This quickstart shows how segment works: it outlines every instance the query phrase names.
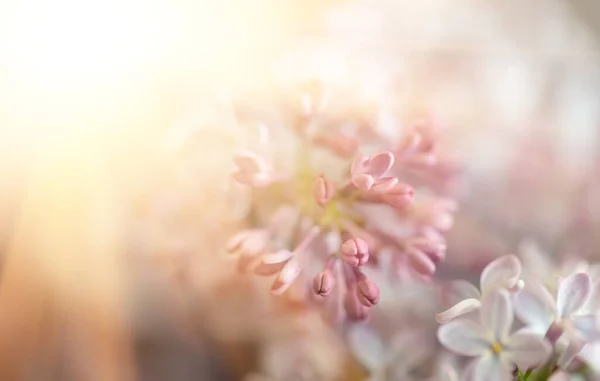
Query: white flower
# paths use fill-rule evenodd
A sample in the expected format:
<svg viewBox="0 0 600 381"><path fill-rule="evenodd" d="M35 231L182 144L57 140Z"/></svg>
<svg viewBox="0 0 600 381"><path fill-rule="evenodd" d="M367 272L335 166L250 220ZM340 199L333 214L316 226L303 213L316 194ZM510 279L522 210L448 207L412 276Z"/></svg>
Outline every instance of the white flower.
<svg viewBox="0 0 600 381"><path fill-rule="evenodd" d="M519 256L523 265L523 278L526 280L535 279L542 283L554 294L558 288L558 280L573 274L583 272L588 273L595 280L594 274L598 274L600 269L598 265L591 265L587 262L578 258L570 257L563 261L557 262L550 253L543 251L533 240L523 240L519 246Z"/></svg>
<svg viewBox="0 0 600 381"><path fill-rule="evenodd" d="M523 288L524 283L519 279L521 272L521 264L518 258L513 255L507 255L499 258L488 264L481 273L480 284L481 292L469 282L461 280L452 282L451 287L457 290L465 299L459 302L447 310L436 315L436 320L441 324L445 323L457 317L480 308L482 300L489 294L499 289L516 290Z"/></svg>
<svg viewBox="0 0 600 381"><path fill-rule="evenodd" d="M488 295L483 301L480 311L480 324L468 319L458 319L441 326L438 331L438 339L446 347L452 351L465 356L477 357L472 374L474 381L504 381L512 380L512 372L516 364L521 370L541 365L548 360L552 350L550 344L534 334L523 332L510 333L513 320L513 310L508 292L504 290L499 290Z"/></svg>
<svg viewBox="0 0 600 381"><path fill-rule="evenodd" d="M600 329L598 325L596 313L585 313L584 308L588 302L592 292L592 282L590 276L584 273L577 273L569 276L560 282L555 300L545 286L537 282L529 282L526 288L517 294L514 299L516 316L525 323L530 331L540 334L550 334L548 331L553 324L558 330L557 336L559 336L564 332L569 340L568 346L562 354L558 361L558 365L565 368L586 343L600 340ZM553 341L559 338L554 336Z"/></svg>

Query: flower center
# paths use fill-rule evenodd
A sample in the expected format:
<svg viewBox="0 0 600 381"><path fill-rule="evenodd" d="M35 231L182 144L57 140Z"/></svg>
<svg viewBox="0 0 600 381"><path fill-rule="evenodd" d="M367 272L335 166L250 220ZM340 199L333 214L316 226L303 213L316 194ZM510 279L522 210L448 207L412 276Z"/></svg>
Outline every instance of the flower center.
<svg viewBox="0 0 600 381"><path fill-rule="evenodd" d="M355 201L356 195L341 195L337 192L324 208L319 207L315 201L313 194L313 185L318 173L310 164L307 159L302 159L294 177L294 194L302 214L311 218L315 223L324 228L329 229L341 229L343 220L350 220L357 223L361 223L356 217L346 211L348 205Z"/></svg>
<svg viewBox="0 0 600 381"><path fill-rule="evenodd" d="M495 354L499 354L502 352L503 348L502 344L496 342L491 345L491 349Z"/></svg>

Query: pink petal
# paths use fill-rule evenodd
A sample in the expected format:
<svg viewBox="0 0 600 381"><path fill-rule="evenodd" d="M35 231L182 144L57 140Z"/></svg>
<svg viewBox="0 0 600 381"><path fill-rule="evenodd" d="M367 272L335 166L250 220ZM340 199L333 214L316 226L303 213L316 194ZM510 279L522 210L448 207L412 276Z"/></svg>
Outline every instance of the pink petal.
<svg viewBox="0 0 600 381"><path fill-rule="evenodd" d="M241 185L250 186L254 186L254 174L250 172L244 171L239 171L232 174L232 179Z"/></svg>
<svg viewBox="0 0 600 381"><path fill-rule="evenodd" d="M286 263L277 263L267 264L262 262L260 258L256 258L247 266L247 270L252 271L254 274L262 276L269 276L274 275L280 272L285 264Z"/></svg>
<svg viewBox="0 0 600 381"><path fill-rule="evenodd" d="M424 253L421 251L416 249L412 249L409 254L409 261L413 269L419 274L429 276L434 274L436 269L435 263Z"/></svg>
<svg viewBox="0 0 600 381"><path fill-rule="evenodd" d="M375 181L373 177L371 175L365 174L360 174L352 177L351 181L353 185L355 185L357 188L361 190L366 191L370 190L373 185Z"/></svg>
<svg viewBox="0 0 600 381"><path fill-rule="evenodd" d="M514 286L519 279L521 272L521 264L518 258L513 255L506 255L495 260L486 266L482 272L480 280L481 290L483 294L494 291L495 289L502 288L510 288Z"/></svg>
<svg viewBox="0 0 600 381"><path fill-rule="evenodd" d="M394 177L383 177L385 178L381 178L375 182L371 189L374 191L381 192L386 192L390 190L395 187L398 183L398 179Z"/></svg>
<svg viewBox="0 0 600 381"><path fill-rule="evenodd" d="M509 334L513 321L513 310L508 293L504 290L499 290L489 295L485 296L480 310L482 327L487 330L493 332L494 340L501 341Z"/></svg>
<svg viewBox="0 0 600 381"><path fill-rule="evenodd" d="M368 156L364 155L360 155L355 158L351 166L351 170L350 172L352 177L361 174L365 172L365 169L368 164L370 160Z"/></svg>
<svg viewBox="0 0 600 381"><path fill-rule="evenodd" d="M246 237L241 246L244 255L253 256L263 253L266 249L269 243L268 236L265 232L261 231L254 231Z"/></svg>
<svg viewBox="0 0 600 381"><path fill-rule="evenodd" d="M233 159L235 163L242 171L253 172L262 172L267 170L268 166L264 159L257 154L253 152L249 151L242 151L234 155Z"/></svg>
<svg viewBox="0 0 600 381"><path fill-rule="evenodd" d="M436 321L441 324L447 323L448 322L455 318L470 312L477 310L481 305L480 301L476 299L470 298L462 301L453 306L447 310L436 315Z"/></svg>
<svg viewBox="0 0 600 381"><path fill-rule="evenodd" d="M513 381L512 370L509 366L503 364L499 356L496 356L490 353L483 356L477 361L474 367L472 381Z"/></svg>
<svg viewBox="0 0 600 381"><path fill-rule="evenodd" d="M514 298L513 303L516 316L525 324L536 328L541 332L547 330L555 319L556 315L556 309L554 299L547 289L537 281L533 280L527 283L524 289L517 293Z"/></svg>
<svg viewBox="0 0 600 381"><path fill-rule="evenodd" d="M253 175L251 180L251 184L249 185L256 187L261 187L269 185L273 183L282 179L283 178L279 176L272 173L265 172L261 172Z"/></svg>
<svg viewBox="0 0 600 381"><path fill-rule="evenodd" d="M505 344L503 352L510 361L515 364L521 369L525 369L539 366L545 364L552 354L552 347L547 341L535 334L523 332L517 332L510 337Z"/></svg>
<svg viewBox="0 0 600 381"><path fill-rule="evenodd" d="M483 354L488 350L490 343L483 339L481 332L481 327L472 321L464 319L457 319L441 326L438 330L437 336L440 343L450 350L458 354L468 356L477 356Z"/></svg>
<svg viewBox="0 0 600 381"><path fill-rule="evenodd" d="M274 294L280 294L286 291L290 287L293 282L298 276L301 270L300 262L296 256L294 256L288 261L280 272L278 276L273 284L270 291Z"/></svg>
<svg viewBox="0 0 600 381"><path fill-rule="evenodd" d="M323 132L313 135L313 142L318 145L322 146L329 149L338 155L345 158L350 157L355 153L358 147L358 143L356 139L344 135L340 133L334 133Z"/></svg>
<svg viewBox="0 0 600 381"><path fill-rule="evenodd" d="M282 270L279 275L279 280L285 283L290 283L294 281L299 274L301 269L300 263L297 257L294 257L288 261L286 265Z"/></svg>
<svg viewBox="0 0 600 381"><path fill-rule="evenodd" d="M394 163L394 156L391 152L387 151L376 154L370 158L367 168L367 173L371 175L377 179L383 176L390 170Z"/></svg>
<svg viewBox="0 0 600 381"><path fill-rule="evenodd" d="M569 276L560 283L557 296L557 309L560 316L565 317L570 316L578 311L583 307L590 297L592 285L589 275L582 273L577 273Z"/></svg>
<svg viewBox="0 0 600 381"><path fill-rule="evenodd" d="M250 233L250 231L245 230L234 235L230 238L228 240L226 243L225 247L226 251L230 252L230 253L234 254L239 251L237 250Z"/></svg>
<svg viewBox="0 0 600 381"><path fill-rule="evenodd" d="M279 250L279 251L272 253L266 254L261 257L261 261L266 264L275 264L284 262L291 258L293 255L292 251L286 250Z"/></svg>

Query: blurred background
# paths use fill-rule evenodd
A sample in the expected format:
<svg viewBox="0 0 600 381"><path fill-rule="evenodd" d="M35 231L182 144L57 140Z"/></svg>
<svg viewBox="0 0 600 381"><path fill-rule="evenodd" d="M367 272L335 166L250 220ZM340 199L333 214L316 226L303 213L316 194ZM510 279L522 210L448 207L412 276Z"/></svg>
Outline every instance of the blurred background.
<svg viewBox="0 0 600 381"><path fill-rule="evenodd" d="M225 240L244 223L245 195L229 183L233 152L252 144L257 135L237 127L231 116L231 102L282 113L280 83L318 74L332 83L344 83L358 92L364 105L390 92L406 117L426 111L443 121L442 144L461 166L460 177L449 191L461 206L448 236L448 257L436 278L474 277L492 258L521 250L532 242L549 257L598 260L600 216L600 6L593 0L550 1L392 0L217 1L139 0L74 1L5 0L0 3L0 239L0 380L338 380L365 379L367 372L337 329L324 323L314 309L292 300L271 297L260 279L238 276L235 267L220 254ZM410 290L391 291L373 321L381 330L410 304ZM437 306L423 306L431 321Z"/></svg>

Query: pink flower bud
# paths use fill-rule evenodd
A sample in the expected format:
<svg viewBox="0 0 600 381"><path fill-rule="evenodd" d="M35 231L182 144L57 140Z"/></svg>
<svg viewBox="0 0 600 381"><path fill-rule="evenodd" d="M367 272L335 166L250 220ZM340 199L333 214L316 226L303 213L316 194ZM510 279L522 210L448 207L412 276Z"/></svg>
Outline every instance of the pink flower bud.
<svg viewBox="0 0 600 381"><path fill-rule="evenodd" d="M362 321L367 319L369 312L370 308L360 303L356 295L356 289L349 289L344 298L343 306L347 316L349 320L358 321Z"/></svg>
<svg viewBox="0 0 600 381"><path fill-rule="evenodd" d="M434 263L438 263L445 259L446 253L446 243L443 241L433 240L426 237L417 237L410 240L407 244L425 253Z"/></svg>
<svg viewBox="0 0 600 381"><path fill-rule="evenodd" d="M376 284L362 273L357 274L357 297L361 304L367 307L371 307L378 303L380 296L380 291Z"/></svg>
<svg viewBox="0 0 600 381"><path fill-rule="evenodd" d="M396 209L404 209L413 202L414 196L414 189L408 185L401 183L397 183L393 188L381 195L381 199L386 203Z"/></svg>
<svg viewBox="0 0 600 381"><path fill-rule="evenodd" d="M409 252L409 261L413 269L418 273L425 276L430 276L434 274L436 269L435 263L423 252L417 249L414 249Z"/></svg>
<svg viewBox="0 0 600 381"><path fill-rule="evenodd" d="M260 254L265 251L269 243L269 234L264 230L257 229L259 230L246 230L238 233L231 237L226 243L225 247L226 251L232 254L238 255L255 256Z"/></svg>
<svg viewBox="0 0 600 381"><path fill-rule="evenodd" d="M342 157L349 157L353 155L358 147L358 142L354 139L350 137L344 135L340 133L324 132L319 132L313 136L313 143L328 148L336 154Z"/></svg>
<svg viewBox="0 0 600 381"><path fill-rule="evenodd" d="M324 297L330 294L335 284L335 278L333 274L330 270L326 269L315 277L313 281L313 290L315 294L319 295Z"/></svg>
<svg viewBox="0 0 600 381"><path fill-rule="evenodd" d="M293 253L287 250L280 250L273 253L264 254L251 263L247 268L258 275L268 276L276 274L282 270L286 263L293 255Z"/></svg>
<svg viewBox="0 0 600 381"><path fill-rule="evenodd" d="M369 252L367 243L361 238L354 237L347 240L342 244L341 249L341 255L343 260L348 264L355 267L360 266L366 264L369 258Z"/></svg>
<svg viewBox="0 0 600 381"><path fill-rule="evenodd" d="M404 155L407 155L417 151L420 144L423 139L423 137L420 133L416 132L412 132L404 136L400 142L397 147L397 151L398 151Z"/></svg>
<svg viewBox="0 0 600 381"><path fill-rule="evenodd" d="M334 196L335 190L333 183L322 175L319 175L315 180L313 187L313 194L316 201L320 206L323 206Z"/></svg>
<svg viewBox="0 0 600 381"><path fill-rule="evenodd" d="M291 285L298 276L301 270L300 262L296 256L290 258L280 272L276 279L271 288L271 292L274 294L280 294L286 291Z"/></svg>

